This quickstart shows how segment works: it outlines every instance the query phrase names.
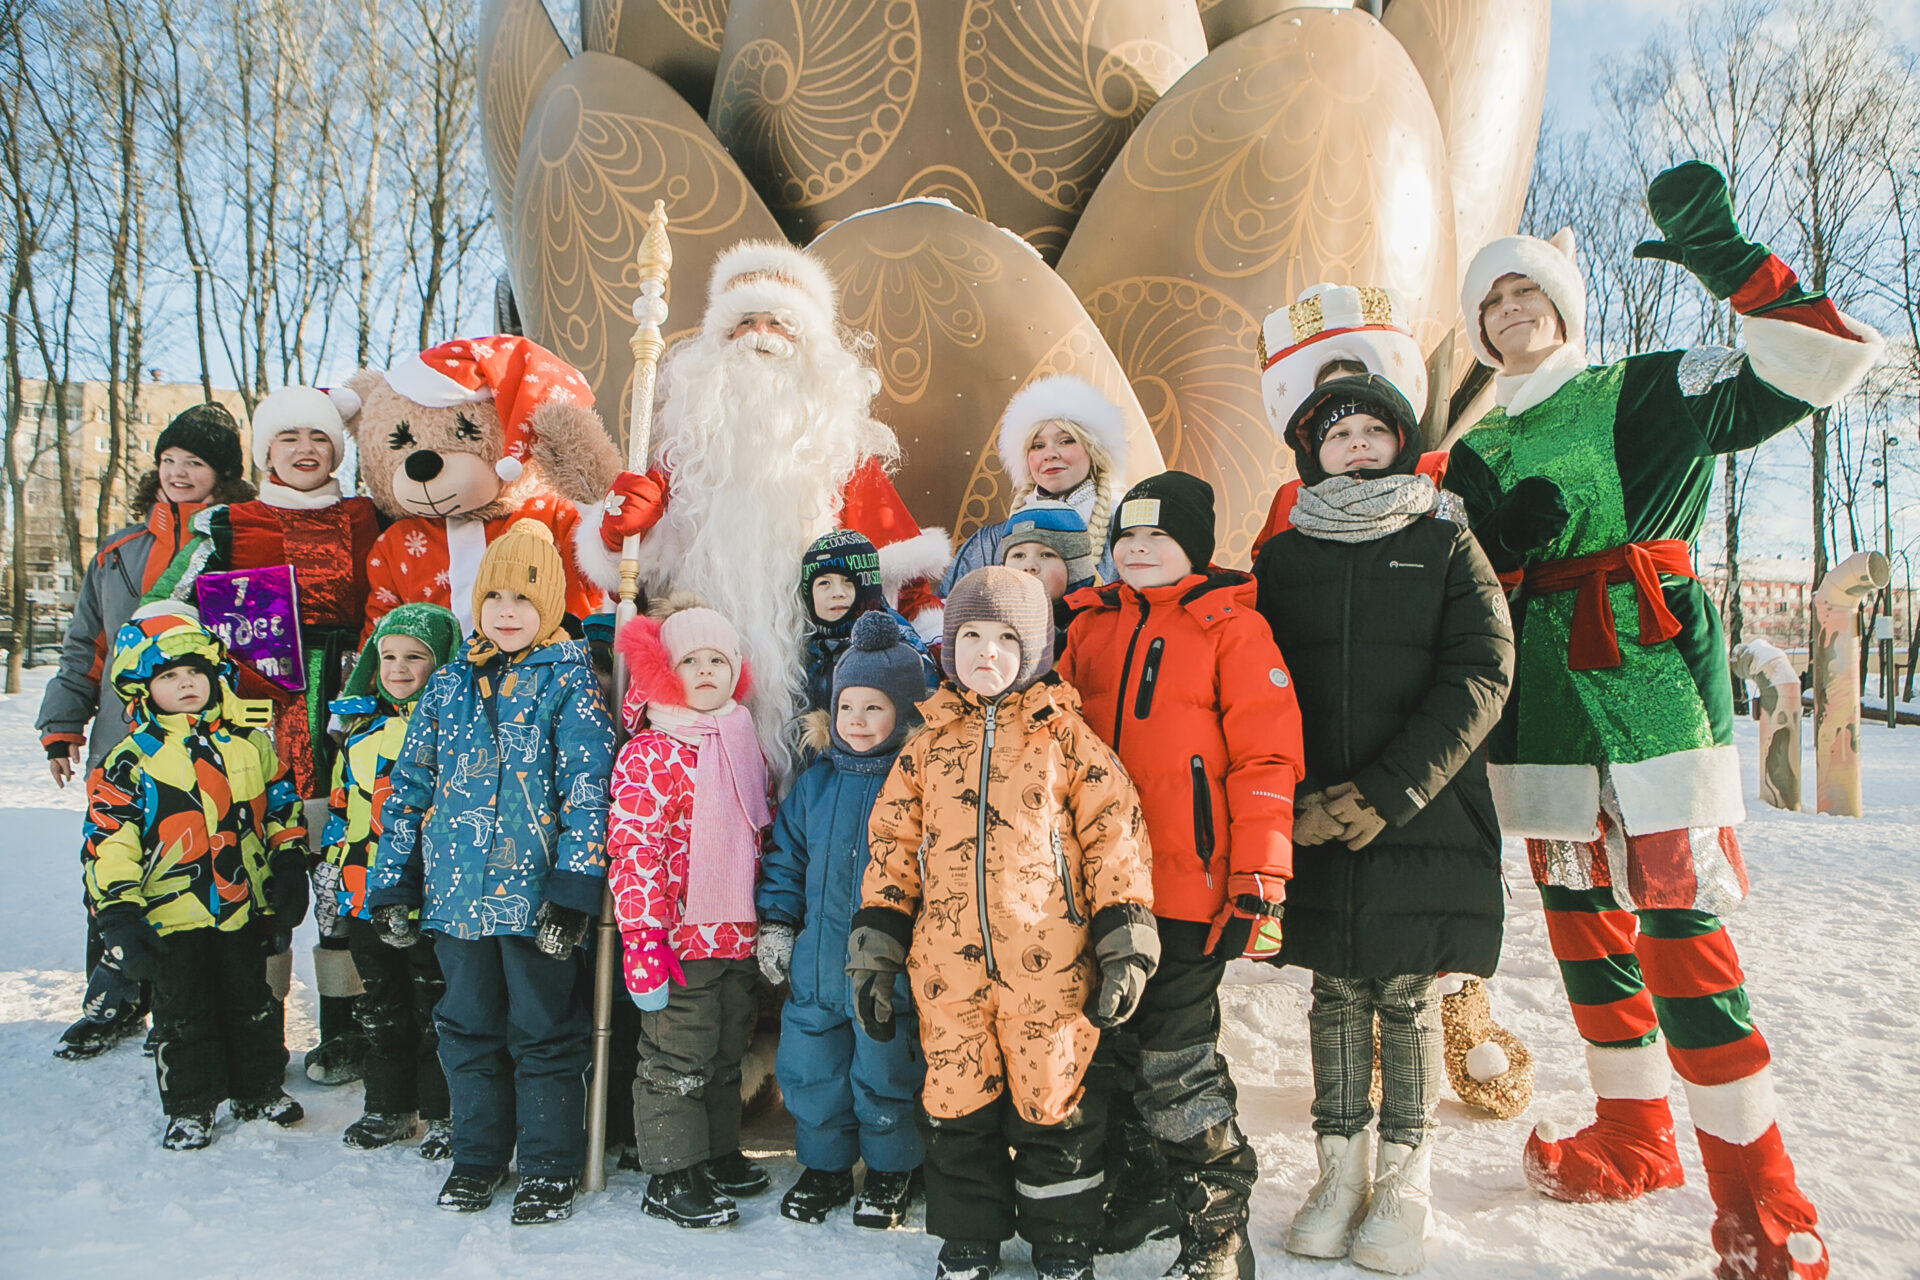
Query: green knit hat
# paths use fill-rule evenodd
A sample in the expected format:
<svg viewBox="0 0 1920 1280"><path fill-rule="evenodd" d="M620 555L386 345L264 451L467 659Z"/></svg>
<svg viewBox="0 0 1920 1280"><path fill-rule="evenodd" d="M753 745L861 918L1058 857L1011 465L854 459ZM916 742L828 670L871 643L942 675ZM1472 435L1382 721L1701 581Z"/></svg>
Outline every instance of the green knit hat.
<svg viewBox="0 0 1920 1280"><path fill-rule="evenodd" d="M459 642L459 622L447 607L425 603L410 603L397 606L382 616L361 652L341 691L341 697L360 697L386 693L378 685L379 656L378 644L383 637L399 635L418 640L432 653L437 667L449 661Z"/></svg>

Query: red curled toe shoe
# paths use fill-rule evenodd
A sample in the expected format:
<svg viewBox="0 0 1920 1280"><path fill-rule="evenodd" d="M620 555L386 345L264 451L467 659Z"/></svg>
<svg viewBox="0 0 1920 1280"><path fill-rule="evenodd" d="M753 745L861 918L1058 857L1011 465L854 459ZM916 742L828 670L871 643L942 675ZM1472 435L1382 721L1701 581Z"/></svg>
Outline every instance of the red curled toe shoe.
<svg viewBox="0 0 1920 1280"><path fill-rule="evenodd" d="M1557 1139L1549 1122L1542 1122L1528 1138L1522 1162L1528 1183L1539 1193L1553 1199L1578 1203L1631 1200L1649 1191L1677 1187L1684 1183L1668 1101L1601 1098L1596 1099L1596 1121L1569 1138Z"/></svg>

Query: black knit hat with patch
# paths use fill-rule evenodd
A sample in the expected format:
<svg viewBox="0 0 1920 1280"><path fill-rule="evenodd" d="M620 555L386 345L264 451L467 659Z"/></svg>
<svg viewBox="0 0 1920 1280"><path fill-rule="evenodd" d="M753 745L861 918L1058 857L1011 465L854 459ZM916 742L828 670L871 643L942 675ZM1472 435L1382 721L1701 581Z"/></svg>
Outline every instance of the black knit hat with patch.
<svg viewBox="0 0 1920 1280"><path fill-rule="evenodd" d="M1178 471L1168 471L1136 483L1121 499L1110 522L1108 538L1110 548L1128 528L1153 527L1165 531L1179 545L1196 573L1205 573L1216 546L1214 492L1210 484L1194 475Z"/></svg>
<svg viewBox="0 0 1920 1280"><path fill-rule="evenodd" d="M157 463L162 454L170 448L180 448L195 455L208 465L221 479L234 480L244 476L245 461L241 448L238 425L229 411L216 401L192 405L173 418L156 440L153 455Z"/></svg>
<svg viewBox="0 0 1920 1280"><path fill-rule="evenodd" d="M1383 468L1369 469L1362 474L1374 478L1398 474L1412 474L1417 467L1422 447L1417 415L1402 393L1386 378L1375 373L1329 380L1312 390L1293 413L1283 437L1295 454L1296 468L1305 484L1317 484L1329 477L1319 461L1319 450L1331 428L1341 420L1358 412L1375 416L1396 431L1400 446L1394 459Z"/></svg>

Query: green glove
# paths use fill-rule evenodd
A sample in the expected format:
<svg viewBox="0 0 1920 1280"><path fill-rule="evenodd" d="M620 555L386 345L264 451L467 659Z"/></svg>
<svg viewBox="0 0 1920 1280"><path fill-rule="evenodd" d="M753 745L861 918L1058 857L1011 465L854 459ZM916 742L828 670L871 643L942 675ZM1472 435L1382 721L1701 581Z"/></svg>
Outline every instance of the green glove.
<svg viewBox="0 0 1920 1280"><path fill-rule="evenodd" d="M1656 175L1647 192L1649 212L1665 239L1641 242L1633 251L1635 258L1664 260L1678 263L1699 279L1715 297L1723 300L1732 296L1771 256L1769 249L1744 237L1736 221L1725 177L1714 167L1701 161L1689 161Z"/></svg>

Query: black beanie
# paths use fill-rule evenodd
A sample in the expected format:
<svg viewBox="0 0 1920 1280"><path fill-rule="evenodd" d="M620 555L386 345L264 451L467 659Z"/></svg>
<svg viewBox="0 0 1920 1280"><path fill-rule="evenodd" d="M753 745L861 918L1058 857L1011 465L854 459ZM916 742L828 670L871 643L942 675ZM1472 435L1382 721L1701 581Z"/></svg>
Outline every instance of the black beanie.
<svg viewBox="0 0 1920 1280"><path fill-rule="evenodd" d="M1161 529L1174 539L1187 557L1194 572L1205 573L1216 546L1214 493L1210 484L1196 476L1180 471L1168 471L1141 481L1128 490L1116 508L1108 532L1109 549L1128 528L1147 526Z"/></svg>
<svg viewBox="0 0 1920 1280"><path fill-rule="evenodd" d="M169 448L180 448L195 455L212 468L222 480L238 480L244 475L244 462L237 423L229 411L218 402L207 402L191 406L176 416L157 438L154 448L155 463Z"/></svg>
<svg viewBox="0 0 1920 1280"><path fill-rule="evenodd" d="M1361 473L1374 478L1397 474L1412 474L1416 469L1422 448L1417 415L1402 393L1386 378L1375 373L1328 380L1312 390L1294 411L1283 437L1295 454L1296 468L1303 482L1311 486L1329 478L1318 460L1319 449L1330 429L1341 419L1357 412L1376 416L1396 431L1401 445L1394 459L1386 466Z"/></svg>

